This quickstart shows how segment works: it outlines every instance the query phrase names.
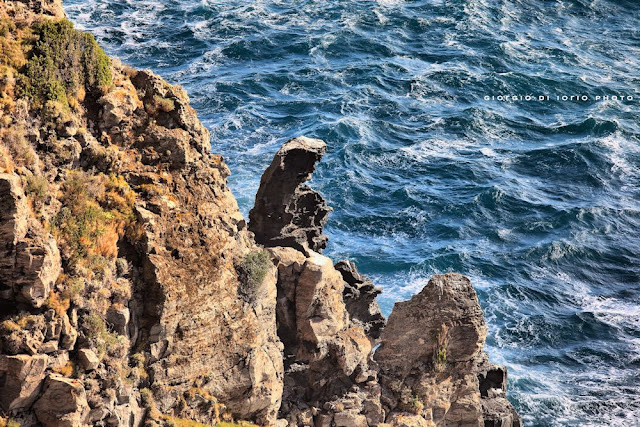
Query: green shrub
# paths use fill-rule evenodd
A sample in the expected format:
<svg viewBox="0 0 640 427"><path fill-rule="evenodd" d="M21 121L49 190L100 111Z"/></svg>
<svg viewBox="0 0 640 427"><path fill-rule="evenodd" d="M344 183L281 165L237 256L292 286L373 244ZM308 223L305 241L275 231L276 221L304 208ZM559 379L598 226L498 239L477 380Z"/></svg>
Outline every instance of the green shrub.
<svg viewBox="0 0 640 427"><path fill-rule="evenodd" d="M16 28L15 22L11 19L7 17L3 17L1 18L0 19L0 36L5 37L9 35L10 33L15 32Z"/></svg>
<svg viewBox="0 0 640 427"><path fill-rule="evenodd" d="M48 101L56 101L67 107L69 106L68 96L84 92L99 94L105 91L112 83L112 78L109 58L99 46L91 35L74 29L72 23L67 20L46 20L34 24L33 29L33 34L36 40L31 51L30 56L24 68L20 79L22 95L27 96L38 107L42 106Z"/></svg>
<svg viewBox="0 0 640 427"><path fill-rule="evenodd" d="M27 195L31 196L34 201L39 202L43 202L48 194L49 188L48 180L41 176L31 175L27 179L26 191Z"/></svg>
<svg viewBox="0 0 640 427"><path fill-rule="evenodd" d="M98 351L100 357L104 356L105 352L115 350L120 343L116 334L107 330L106 323L100 316L95 313L91 313L85 316L84 316L82 324L86 332L87 336Z"/></svg>
<svg viewBox="0 0 640 427"><path fill-rule="evenodd" d="M447 365L447 357L448 335L448 327L443 323L440 328L438 328L436 335L436 346L434 350L433 361L435 370L438 372L441 372L445 370Z"/></svg>
<svg viewBox="0 0 640 427"><path fill-rule="evenodd" d="M162 111L166 112L170 112L174 110L175 108L175 103L172 99L168 98L165 98L159 95L154 95L154 98L153 98L156 108Z"/></svg>
<svg viewBox="0 0 640 427"><path fill-rule="evenodd" d="M141 404L143 408L149 409L153 403L153 396L150 390L146 388L140 390Z"/></svg>
<svg viewBox="0 0 640 427"><path fill-rule="evenodd" d="M17 164L28 167L32 167L36 165L38 157L32 145L26 138L24 129L16 126L5 131L0 137L8 149L14 160Z"/></svg>
<svg viewBox="0 0 640 427"><path fill-rule="evenodd" d="M17 421L10 418L4 418L0 417L0 427L20 427L20 423Z"/></svg>
<svg viewBox="0 0 640 427"><path fill-rule="evenodd" d="M269 253L267 250L262 249L260 250L250 252L244 256L239 266L239 270L240 276L246 287L241 291L248 296L253 296L264 279L272 264Z"/></svg>
<svg viewBox="0 0 640 427"><path fill-rule="evenodd" d="M64 282L66 286L62 293L63 297L72 301L76 302L79 297L81 296L84 291L85 287L85 282L84 278L79 277L75 277L69 279Z"/></svg>

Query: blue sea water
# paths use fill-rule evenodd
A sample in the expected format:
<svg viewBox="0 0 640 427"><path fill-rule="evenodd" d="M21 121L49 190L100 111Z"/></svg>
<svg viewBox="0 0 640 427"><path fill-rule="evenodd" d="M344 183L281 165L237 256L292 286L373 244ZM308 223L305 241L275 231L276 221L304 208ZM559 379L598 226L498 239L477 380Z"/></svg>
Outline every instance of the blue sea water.
<svg viewBox="0 0 640 427"><path fill-rule="evenodd" d="M149 68L188 89L193 105L212 134L213 151L224 155L233 172L229 182L245 216L252 205L262 171L285 139L299 135L322 138L330 147L312 182L334 208L326 230L331 238L327 253L335 259L349 258L385 289L380 301L387 315L395 301L405 299L421 289L432 274L457 270L472 277L490 326L487 348L493 359L510 367L510 398L530 426L608 425L623 426L640 425L640 33L640 4L631 0L438 0L320 1L68 0L65 9L77 26L93 33L108 52L137 67ZM540 100L497 100L504 96L549 96ZM587 96L588 100L562 100L562 96Z"/></svg>

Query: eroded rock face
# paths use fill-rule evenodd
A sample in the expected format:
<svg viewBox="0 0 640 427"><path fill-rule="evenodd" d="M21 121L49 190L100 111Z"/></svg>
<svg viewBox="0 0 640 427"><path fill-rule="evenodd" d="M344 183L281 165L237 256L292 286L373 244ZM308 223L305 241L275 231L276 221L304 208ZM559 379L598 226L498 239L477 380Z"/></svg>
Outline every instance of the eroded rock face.
<svg viewBox="0 0 640 427"><path fill-rule="evenodd" d="M3 246L0 250L0 299L8 303L24 303L36 308L41 307L49 295L51 288L61 271L61 257L56 243L49 233L33 218L24 194L19 176L10 174L0 174L0 238Z"/></svg>
<svg viewBox="0 0 640 427"><path fill-rule="evenodd" d="M305 263L297 283L296 290L297 335L299 344L297 358L302 361L310 361L316 358L322 357L327 350L327 344L337 333L345 328L349 322L342 297L344 283L329 258L318 254L311 254Z"/></svg>
<svg viewBox="0 0 640 427"><path fill-rule="evenodd" d="M34 164L28 164L1 143L0 184L0 407L25 425L65 426L94 425L123 426L156 425L163 422L159 413L215 425L221 414L267 426L288 426L470 425L516 426L519 419L505 398L506 370L489 363L482 350L486 330L473 288L463 276L442 276L412 301L398 304L387 330L375 298L380 291L349 262L335 264L320 253L328 241L322 230L330 210L320 195L304 184L327 149L322 141L299 137L285 143L261 179L249 230L225 181L230 173L222 158L211 153L209 136L183 92L149 71L137 71L112 61L113 85L97 99L80 100L68 119L49 128L44 140L41 113L19 99L11 118ZM115 227L107 219L119 214L110 211L99 224L82 224L73 243L60 232L73 216L59 216L70 203L62 196L75 176L82 185L78 192L94 210L118 208L127 220ZM27 26L40 14L61 16L61 1L27 0L0 2L0 9ZM261 250L254 237L270 249L272 264L254 266L257 275L250 281L246 261ZM38 198L24 188L33 176L48 181ZM98 237L87 238L93 226L105 228ZM61 219L52 236L44 224ZM372 359L372 350L382 338L383 345ZM110 190L106 202L96 197ZM84 255L72 254L70 243ZM105 234L112 240L96 242Z"/></svg>
<svg viewBox="0 0 640 427"><path fill-rule="evenodd" d="M19 176L5 173L0 175L0 241L3 245L3 251L9 249L14 246L25 237L28 226L27 222L29 212Z"/></svg>
<svg viewBox="0 0 640 427"><path fill-rule="evenodd" d="M357 426L378 425L384 421L384 412L380 403L381 389L376 380L376 369L371 360L371 351L376 338L366 332L362 322L352 319L346 305L348 299L358 305L372 304L377 309L375 301L358 302L359 295L346 294L344 277L333 265L330 259L310 250L307 256L294 248L276 247L269 249L278 268L278 302L277 309L278 333L284 344L285 370L283 403L279 413L289 426L308 425L337 426Z"/></svg>
<svg viewBox="0 0 640 427"><path fill-rule="evenodd" d="M350 319L345 303L344 290L346 285L339 271L335 269L330 259L317 253L310 251L308 256L292 248L276 247L270 250L278 269L278 304L277 309L278 333L284 344L285 365L284 392L280 414L289 426L308 425L330 425L358 426L377 425L385 419L380 400L380 388L376 380L376 371L371 360L371 350L375 339L366 333L360 322L355 322Z"/></svg>
<svg viewBox="0 0 640 427"><path fill-rule="evenodd" d="M256 242L269 247L280 246L291 247L306 252L310 250L320 253L326 246L328 238L321 231L326 223L330 209L320 195L303 183L311 178L316 162L320 160L326 151L326 145L322 140L299 137L286 142L276 154L271 164L262 176L260 186L256 195L255 204L249 215L250 220L249 228L255 235Z"/></svg>
<svg viewBox="0 0 640 427"><path fill-rule="evenodd" d="M505 422L505 426L519 426L519 419L511 406L504 400L505 382L500 368L490 364L482 349L488 331L474 290L468 278L458 274L448 274L433 277L425 288L410 300L396 303L388 322L381 335L381 346L377 350L374 357L380 368L380 379L384 392L382 401L388 414L388 421L403 418L405 413L412 413L435 425L482 425L497 418ZM421 421L414 418L411 425L423 425ZM497 414L490 408L499 409Z"/></svg>
<svg viewBox="0 0 640 427"><path fill-rule="evenodd" d="M336 263L335 267L341 274L345 282L344 297L346 308L352 320L361 324L368 336L376 340L385 324L385 319L381 312L376 300L376 297L382 292L381 288L376 287L373 282L360 274L353 262L347 260L343 260Z"/></svg>
<svg viewBox="0 0 640 427"><path fill-rule="evenodd" d="M23 370L13 358L4 363L5 405L18 408L13 416L30 426L38 421L46 425L140 425L146 415L150 424L159 413L216 424L222 415L265 425L275 425L283 390L282 346L276 331L276 266L265 265L262 283L249 285L238 271L246 255L262 250L254 242L226 181L230 172L221 157L210 153L210 134L198 119L184 91L148 71L133 70L115 60L111 62L112 85L103 93L92 93L76 105L62 123L52 123L26 101L15 100L20 107L11 117L14 139L24 146L30 156L21 156L5 141L6 127L0 123L0 309L0 355L25 359ZM31 26L49 4L61 7L61 1L0 1L0 11L19 21L18 28ZM42 382L44 373L59 372L70 378L52 377L37 403L30 402L30 388L16 386L21 380L26 385ZM46 361L37 376L24 372L33 357ZM159 412L141 410L143 388L151 391L145 404L155 406ZM64 195L73 181L79 198L66 200ZM40 195L22 190L29 182L41 185ZM53 401L59 398L69 403L68 408L54 406ZM127 219L116 225L109 220L121 214ZM46 224L55 224L52 238ZM86 393L76 394L76 384ZM85 400L92 410L85 414ZM98 200L110 190L108 199Z"/></svg>
<svg viewBox="0 0 640 427"><path fill-rule="evenodd" d="M145 285L145 291L136 296L138 311L132 316L139 319L140 341L146 344L149 354L148 368L158 408L165 413L180 414L178 407L193 388L202 389L222 402L235 417L267 424L274 423L282 393L282 367L281 344L276 333L276 290L275 266L270 266L261 285L248 296L235 266L246 253L258 250L250 240L240 219L236 204L218 170L201 164L194 172L174 172L170 188L159 179L152 184L177 198L176 202L156 196L137 206L139 220L145 227L144 247L138 248L144 268L140 279ZM192 414L197 419L207 423L209 414Z"/></svg>

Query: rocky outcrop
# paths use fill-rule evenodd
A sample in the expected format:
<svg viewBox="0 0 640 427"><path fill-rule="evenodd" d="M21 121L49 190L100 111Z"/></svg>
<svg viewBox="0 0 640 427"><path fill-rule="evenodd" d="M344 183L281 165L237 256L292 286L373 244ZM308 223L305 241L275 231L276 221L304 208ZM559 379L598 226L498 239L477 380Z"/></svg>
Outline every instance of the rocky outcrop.
<svg viewBox="0 0 640 427"><path fill-rule="evenodd" d="M58 376L51 375L46 380L43 393L34 406L34 411L39 422L46 427L75 427L88 424L87 419L89 408L83 383L79 381Z"/></svg>
<svg viewBox="0 0 640 427"><path fill-rule="evenodd" d="M360 274L355 264L348 260L343 260L336 263L335 267L342 275L345 285L343 296L347 310L353 322L359 323L368 335L375 339L379 337L381 331L385 324L385 320L376 301L376 297L382 292L381 288L375 286L373 282Z"/></svg>
<svg viewBox="0 0 640 427"><path fill-rule="evenodd" d="M7 8L13 9L14 13L25 14L23 15L41 14L57 18L63 18L65 15L61 0L19 0L17 1L7 2Z"/></svg>
<svg viewBox="0 0 640 427"><path fill-rule="evenodd" d="M390 417L396 418L408 413L414 413L413 422L418 422L422 425L485 425L520 426L519 417L505 398L506 386L506 372L504 368L489 363L482 349L486 337L487 329L475 292L468 278L458 274L447 274L433 277L421 292L408 301L396 303L388 322L381 335L381 343L375 354L375 359L379 366L380 381L384 389L382 402ZM416 421L416 416L424 419Z"/></svg>
<svg viewBox="0 0 640 427"><path fill-rule="evenodd" d="M187 418L213 424L223 419L240 419L274 426L283 391L282 344L276 332L276 267L270 263L258 266L260 280L239 273L249 256L261 251L252 238L225 181L230 172L221 157L210 153L210 137L182 89L171 85L149 71L132 70L115 60L110 63L111 86L78 97L66 116L52 117L26 100L16 100L21 108L0 108L0 154L0 307L0 393L3 411L25 425L140 425L145 418L148 423L165 423L166 417ZM0 15L15 20L19 29L56 12L60 2L5 2L0 5ZM5 37L18 40L18 28Z"/></svg>
<svg viewBox="0 0 640 427"><path fill-rule="evenodd" d="M310 250L320 253L326 246L328 237L321 232L326 223L330 209L319 194L303 183L310 179L316 164L326 152L326 144L321 140L302 137L298 137L287 142L279 149L270 165L262 176L256 199L255 205L249 214L249 228L255 235L255 241L268 247L281 246L292 247L305 252Z"/></svg>
<svg viewBox="0 0 640 427"><path fill-rule="evenodd" d="M346 285L339 271L335 269L330 259L312 251L308 256L292 248L276 247L270 250L278 269L278 304L277 309L278 333L284 344L285 365L284 392L280 414L290 426L305 425L376 425L385 419L380 403L380 389L375 380L376 372L372 365L371 352L375 339L367 335L361 323L352 321L346 308L344 290Z"/></svg>
<svg viewBox="0 0 640 427"><path fill-rule="evenodd" d="M45 376L45 370L47 366L48 357L45 355L37 355L31 356L22 354L13 356L5 355L0 355L0 405L3 411L7 412L19 409L31 407L39 395Z"/></svg>
<svg viewBox="0 0 640 427"><path fill-rule="evenodd" d="M329 426L376 426L385 423L395 426L434 426L438 425L481 426L520 426L520 419L506 398L506 371L504 367L491 364L482 349L488 331L475 291L467 277L454 274L435 276L423 290L409 301L396 303L387 326L375 299L381 290L365 277L359 274L355 265L347 260L332 265L331 261L295 240L287 239L288 229L282 228L282 235L270 238L271 242L287 242L289 247L273 247L270 252L278 268L278 288L277 309L278 333L284 344L285 366L285 390L280 415L287 420L289 426L304 425ZM261 181L261 189L268 188L275 170L283 176L293 175L297 168L287 174L284 159L291 146L308 153L298 155L308 160L313 158L314 148L289 141L278 153ZM306 212L328 211L324 200L318 199ZM264 205L264 191L257 194L253 215ZM304 171L313 170L313 164L305 163ZM379 347L372 355L372 349L377 343ZM321 234L321 226L314 233Z"/></svg>

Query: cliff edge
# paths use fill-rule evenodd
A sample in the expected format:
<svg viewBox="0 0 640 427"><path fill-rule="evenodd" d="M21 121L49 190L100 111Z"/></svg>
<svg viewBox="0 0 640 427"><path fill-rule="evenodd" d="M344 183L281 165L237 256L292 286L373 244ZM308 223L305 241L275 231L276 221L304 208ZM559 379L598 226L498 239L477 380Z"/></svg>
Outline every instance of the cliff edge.
<svg viewBox="0 0 640 427"><path fill-rule="evenodd" d="M211 153L209 133L198 119L184 91L148 71L134 70L107 56L90 35L77 31L65 18L60 0L21 0L0 3L0 337L0 425L65 426L214 425L242 420L242 424L308 426L440 425L519 426L519 418L506 399L506 369L489 363L482 349L487 328L469 279L456 275L438 276L413 300L397 304L387 323L374 300L381 291L348 261L334 263L320 253L328 241L322 230L330 211L321 195L304 184L327 148L322 141L301 137L285 143L264 175L247 225L225 181L230 172L221 157Z"/></svg>

